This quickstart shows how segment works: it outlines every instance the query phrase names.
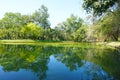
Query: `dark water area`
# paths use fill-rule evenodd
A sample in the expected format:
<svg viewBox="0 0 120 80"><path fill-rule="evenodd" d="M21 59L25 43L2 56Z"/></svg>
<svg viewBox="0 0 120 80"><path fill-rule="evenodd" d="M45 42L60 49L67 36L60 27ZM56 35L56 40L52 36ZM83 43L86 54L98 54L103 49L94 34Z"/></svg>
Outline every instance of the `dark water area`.
<svg viewBox="0 0 120 80"><path fill-rule="evenodd" d="M105 48L95 48L76 47L62 47L48 46L42 45L44 46L26 45L0 45L0 80L120 80L120 51L115 49Z"/></svg>

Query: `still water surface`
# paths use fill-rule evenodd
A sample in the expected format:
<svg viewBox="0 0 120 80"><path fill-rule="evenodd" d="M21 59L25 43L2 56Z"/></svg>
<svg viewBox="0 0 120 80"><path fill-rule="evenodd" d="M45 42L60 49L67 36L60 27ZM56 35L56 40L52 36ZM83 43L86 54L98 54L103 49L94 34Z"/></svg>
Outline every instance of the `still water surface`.
<svg viewBox="0 0 120 80"><path fill-rule="evenodd" d="M46 46L24 45L0 45L0 80L120 80L120 54L119 50L112 49L108 48L88 47L89 48L81 47L60 47Z"/></svg>

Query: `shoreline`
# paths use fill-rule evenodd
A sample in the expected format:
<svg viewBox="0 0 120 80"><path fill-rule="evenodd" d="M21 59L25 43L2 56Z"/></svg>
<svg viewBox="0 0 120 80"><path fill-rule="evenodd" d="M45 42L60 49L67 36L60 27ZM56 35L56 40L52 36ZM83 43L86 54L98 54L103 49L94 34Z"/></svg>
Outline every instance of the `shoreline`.
<svg viewBox="0 0 120 80"><path fill-rule="evenodd" d="M120 42L98 42L95 44L99 45L108 46L116 48L119 48L120 50Z"/></svg>
<svg viewBox="0 0 120 80"><path fill-rule="evenodd" d="M88 43L86 42L78 42L64 41L66 42L62 41L48 41L36 40L24 39L18 40L20 39L16 40L0 40L0 44L39 44L37 43L41 44L45 43L50 44L54 44L52 43L59 44L67 44L65 45L70 44L75 44L84 43ZM120 42L97 42L93 43L90 44L93 44L105 46L114 47L115 48L119 48L120 50Z"/></svg>

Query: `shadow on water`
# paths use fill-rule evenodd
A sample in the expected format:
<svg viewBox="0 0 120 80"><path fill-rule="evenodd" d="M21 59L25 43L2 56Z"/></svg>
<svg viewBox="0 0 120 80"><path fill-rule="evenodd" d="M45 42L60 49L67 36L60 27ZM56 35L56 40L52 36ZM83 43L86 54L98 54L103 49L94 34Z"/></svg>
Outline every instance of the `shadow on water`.
<svg viewBox="0 0 120 80"><path fill-rule="evenodd" d="M108 48L95 48L73 47L62 47L44 46L24 45L0 45L0 80L44 80L84 80L88 79L91 80L95 79L100 80L107 80L105 79L112 80L119 80L120 78L120 54L119 50L115 50Z"/></svg>

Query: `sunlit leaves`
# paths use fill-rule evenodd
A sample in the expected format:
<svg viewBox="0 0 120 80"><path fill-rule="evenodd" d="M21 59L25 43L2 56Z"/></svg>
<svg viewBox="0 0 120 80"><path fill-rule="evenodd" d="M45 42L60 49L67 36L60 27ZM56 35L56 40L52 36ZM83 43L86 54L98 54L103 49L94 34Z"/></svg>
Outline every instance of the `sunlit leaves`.
<svg viewBox="0 0 120 80"><path fill-rule="evenodd" d="M57 25L56 28L57 30L61 31L62 34L64 38L64 40L73 40L73 35L72 34L78 30L82 25L84 23L82 19L76 16L72 15L70 17L66 19L67 20Z"/></svg>
<svg viewBox="0 0 120 80"><path fill-rule="evenodd" d="M29 55L29 57L25 60L30 63L35 62L36 58L35 60L35 56L31 55Z"/></svg>
<svg viewBox="0 0 120 80"><path fill-rule="evenodd" d="M105 41L109 40L113 40L117 41L119 36L120 36L120 30L119 26L120 26L119 22L120 18L119 14L119 10L117 10L112 13L110 13L102 18L103 19L97 22L97 23L93 25L94 34L92 35L98 35L95 37L99 40Z"/></svg>
<svg viewBox="0 0 120 80"><path fill-rule="evenodd" d="M43 29L35 24L33 23L28 23L26 26L22 27L21 31L24 37L25 39L25 37L28 38L37 39L41 38L41 37L43 33Z"/></svg>
<svg viewBox="0 0 120 80"><path fill-rule="evenodd" d="M116 5L114 4L119 2L119 0L84 0L83 7L87 12L93 12L94 15L98 15L99 16L106 12L109 8L110 10L110 6L111 7L114 5Z"/></svg>
<svg viewBox="0 0 120 80"><path fill-rule="evenodd" d="M83 41L86 41L87 33L88 29L87 25L82 25L77 31L73 33L74 42L75 41L81 41L79 42Z"/></svg>
<svg viewBox="0 0 120 80"><path fill-rule="evenodd" d="M43 31L46 31L42 29L45 28L43 29L50 28L50 23L48 19L49 17L48 11L47 6L46 8L43 4L40 8L30 15L21 15L21 13L15 13L9 12L5 13L4 17L0 20L0 39L35 39L40 40L41 38L42 35L43 37Z"/></svg>
<svg viewBox="0 0 120 80"><path fill-rule="evenodd" d="M49 17L48 11L47 6L46 8L43 4L39 9L34 12L31 17L32 21L33 22L38 25L45 28L49 28L50 27L50 23L48 19Z"/></svg>

